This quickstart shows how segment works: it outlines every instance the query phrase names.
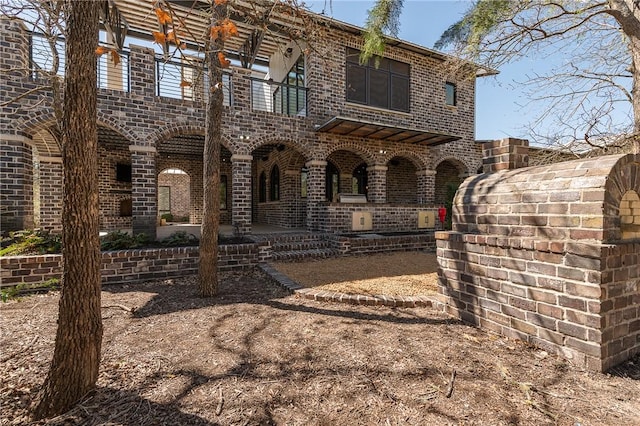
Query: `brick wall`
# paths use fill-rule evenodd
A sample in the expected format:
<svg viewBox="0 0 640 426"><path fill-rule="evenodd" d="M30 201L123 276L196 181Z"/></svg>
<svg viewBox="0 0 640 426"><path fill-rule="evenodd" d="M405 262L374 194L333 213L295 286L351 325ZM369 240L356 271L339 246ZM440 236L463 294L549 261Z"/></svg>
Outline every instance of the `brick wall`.
<svg viewBox="0 0 640 426"><path fill-rule="evenodd" d="M620 155L498 172L470 177L464 181L455 197L453 232L436 232L440 288L447 300L449 312L467 321L502 334L529 342L593 370L603 371L640 352L640 245L637 240L622 241L623 194L640 187L640 163L634 155Z"/></svg>
<svg viewBox="0 0 640 426"><path fill-rule="evenodd" d="M418 230L418 211L430 211L437 212L436 208L432 206L419 206L413 205L409 206L382 204L372 204L326 203L321 207L322 222L320 231L334 233L352 233L352 213L361 211L372 212L373 228L373 232L401 232L414 231Z"/></svg>
<svg viewBox="0 0 640 426"><path fill-rule="evenodd" d="M309 52L306 59L309 104L308 117L292 117L251 109L250 70L232 68L233 102L223 110L223 143L230 157L241 158L253 155L266 146L284 144L306 162L312 161L323 162L338 152L348 153L356 163L372 167L376 202L383 202L389 193L397 194L397 203L408 199L411 194L383 188L397 178L379 168L387 166L391 158L411 159L418 172L429 172L445 158L459 158L466 171L476 170L480 163L480 149L474 142L474 110L475 84L473 80L457 81L458 107L446 107L444 99L444 82L449 79L439 67L437 59L392 46L387 49L389 57L411 64L411 110L409 114L364 107L345 102L345 46L358 47L362 44L359 36L334 29L323 34L317 50ZM101 226L105 229L133 228L137 232L152 233L157 216L156 196L157 178L162 163L197 161L200 165L192 169L201 169L201 158L181 151L180 145L169 148L171 139L183 135L204 134L204 103L155 96L154 52L150 49L132 45L129 60L131 91L98 89L98 121L102 132L111 134L107 140L101 140ZM461 137L460 141L433 147L319 133L314 128L328 118L340 114L356 118L454 134ZM0 123L0 135L17 135L29 137L50 126L53 119L50 93L44 90L37 97L24 97L4 108ZM223 222L233 222L240 232L248 232L250 225L251 192L241 188L236 191L233 185L257 181L257 174L246 175L244 168L236 167L239 176L228 175L230 209L222 215ZM28 39L16 23L1 20L2 70L28 62ZM324 197L313 193L312 202L298 202L300 198L283 200L280 215L317 230L314 218L318 217L314 210ZM24 74L7 72L10 83L0 95L0 103L15 98L41 85ZM132 166L136 178L131 186L113 181L111 174L114 161L125 161ZM197 223L201 220L199 187L193 187L199 176L188 171L192 182L191 221ZM417 194L410 197L422 202L433 202L433 180L423 178ZM120 217L120 202L131 196L134 217ZM280 171L297 170L297 165L285 161ZM25 198L24 212L33 210L33 201L20 194ZM321 185L323 170L317 169L314 184ZM340 180L347 186L341 192L352 192L348 181ZM3 184L1 193L8 194L9 184ZM341 163L341 173L353 173ZM288 152L276 154L284 161ZM412 174L405 183L413 186ZM20 214L29 223L28 213ZM26 186L22 193L32 193ZM31 154L25 151L23 161ZM26 169L22 176L29 177ZM307 212L298 211L306 206Z"/></svg>
<svg viewBox="0 0 640 426"><path fill-rule="evenodd" d="M129 250L102 252L102 284L138 282L184 276L197 273L198 267L198 247L180 247L178 248ZM62 255L44 255L42 256L24 256L0 257L0 287L12 286L22 283L40 283L52 278L60 278L62 274ZM218 269L222 271L252 268L258 264L258 244L238 244L236 245L223 245L219 246Z"/></svg>

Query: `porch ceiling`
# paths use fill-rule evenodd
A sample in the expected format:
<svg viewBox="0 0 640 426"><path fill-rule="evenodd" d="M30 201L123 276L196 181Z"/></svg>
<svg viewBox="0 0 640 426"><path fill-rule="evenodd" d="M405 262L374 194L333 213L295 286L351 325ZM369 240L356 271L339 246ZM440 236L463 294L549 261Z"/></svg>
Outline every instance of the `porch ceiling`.
<svg viewBox="0 0 640 426"><path fill-rule="evenodd" d="M427 130L411 129L389 124L371 122L355 118L349 118L337 116L331 119L316 129L316 132L322 132L340 135L376 139L394 142L399 142L424 145L433 146L461 139L461 136L451 135L434 131Z"/></svg>
<svg viewBox="0 0 640 426"><path fill-rule="evenodd" d="M230 15L238 30L238 36L233 37L225 42L225 50L231 53L230 57L238 57L242 54L255 54L247 51L247 45L253 43L256 48L255 59L259 62L268 63L269 57L291 41L291 33L303 34L305 30L303 23L297 18L283 10L281 6L275 8L273 3L263 0L237 0ZM200 44L209 32L210 23L207 17L210 1L196 0L167 0L171 7L180 20L187 23L188 31L182 36L182 40L188 43ZM142 2L138 0L111 0L128 23L128 33L135 36L152 40L152 32L159 30L152 2Z"/></svg>

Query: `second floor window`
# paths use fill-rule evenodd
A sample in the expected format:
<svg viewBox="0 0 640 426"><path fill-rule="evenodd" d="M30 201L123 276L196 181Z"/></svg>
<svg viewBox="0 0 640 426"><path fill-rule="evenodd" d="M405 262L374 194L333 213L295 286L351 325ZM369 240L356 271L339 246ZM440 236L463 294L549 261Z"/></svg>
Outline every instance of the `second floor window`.
<svg viewBox="0 0 640 426"><path fill-rule="evenodd" d="M445 93L446 105L452 106L456 106L457 104L457 91L456 86L454 83L448 82L446 83L445 84Z"/></svg>
<svg viewBox="0 0 640 426"><path fill-rule="evenodd" d="M360 51L347 47L346 86L346 101L392 110L408 112L409 108L410 78L410 65L405 63L381 57L377 68L375 58L370 59L367 64L359 64Z"/></svg>

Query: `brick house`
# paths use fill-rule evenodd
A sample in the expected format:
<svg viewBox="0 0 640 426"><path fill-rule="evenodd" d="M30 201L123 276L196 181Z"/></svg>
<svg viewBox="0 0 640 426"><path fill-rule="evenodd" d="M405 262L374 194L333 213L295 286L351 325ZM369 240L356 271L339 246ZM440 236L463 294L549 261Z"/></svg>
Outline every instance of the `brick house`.
<svg viewBox="0 0 640 426"><path fill-rule="evenodd" d="M419 218L444 202L447 182L458 182L482 168L481 148L474 142L475 78L457 79L441 65L449 58L438 52L401 40L391 39L379 67L357 62L362 40L360 27L320 17L312 50L273 32L264 32L238 20L239 36L228 43L227 57L235 60L225 78L224 137L221 158L221 223L231 224L239 234L251 233L252 223L325 232L366 231L410 231L432 224L420 225ZM123 48L121 65L115 66L104 57L99 58L98 114L99 134L100 223L103 230L127 229L155 236L157 221L163 212L186 217L192 225L202 222L202 155L204 139L204 95L199 70L187 62L167 60L147 41L133 37L151 33L157 26L134 0L115 0L110 3L109 14L121 13L128 23L128 48ZM52 124L54 119L50 90L32 91L43 83L35 69L46 66L46 55L38 56L39 35L30 33L19 21L0 21L0 71L3 76L0 103L9 101L0 114L0 178L2 231L35 227L58 232L61 226L62 180L62 156ZM341 193L366 195L365 203L345 203ZM193 81L191 87L179 87L181 78Z"/></svg>

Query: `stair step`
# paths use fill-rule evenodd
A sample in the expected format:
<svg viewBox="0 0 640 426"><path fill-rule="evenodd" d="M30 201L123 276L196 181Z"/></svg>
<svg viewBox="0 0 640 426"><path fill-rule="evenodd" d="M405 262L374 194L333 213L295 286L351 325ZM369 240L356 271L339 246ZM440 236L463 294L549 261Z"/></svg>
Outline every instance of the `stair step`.
<svg viewBox="0 0 640 426"><path fill-rule="evenodd" d="M315 241L297 241L277 242L273 244L273 251L276 252L289 251L302 250L306 250L321 249L330 248L330 242L325 240L317 240Z"/></svg>
<svg viewBox="0 0 640 426"><path fill-rule="evenodd" d="M328 248L324 248L320 249L295 250L287 251L274 251L272 255L273 261L296 261L306 259L314 259L334 257L339 255L339 251L334 249Z"/></svg>

